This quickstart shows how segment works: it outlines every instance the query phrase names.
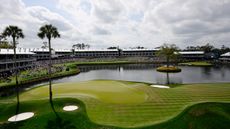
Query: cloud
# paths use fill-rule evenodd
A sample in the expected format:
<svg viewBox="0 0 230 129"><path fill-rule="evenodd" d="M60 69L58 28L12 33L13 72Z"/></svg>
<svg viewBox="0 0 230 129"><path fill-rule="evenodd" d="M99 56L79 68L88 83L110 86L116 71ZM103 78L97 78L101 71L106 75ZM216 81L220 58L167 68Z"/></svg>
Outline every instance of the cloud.
<svg viewBox="0 0 230 129"><path fill-rule="evenodd" d="M54 44L55 47L59 46L59 48L62 47L66 48L72 44L74 42L70 40L73 39L77 37L82 36L76 27L66 19L58 13L52 12L48 9L44 7L40 6L33 6L27 7L22 1L18 0L14 0L12 1L7 1L5 2L6 6L5 5L1 7L4 11L2 15L0 16L2 20L0 22L2 26L1 25L1 30L2 32L4 28L9 25L16 25L23 29L24 35L25 33L25 39L20 39L19 43L20 41L19 47L41 47L43 41L44 43L45 39L43 40L39 39L37 36L38 31L41 26L47 24L52 24L57 27L59 32L60 32L62 39L56 40L56 44L60 44L61 45L56 45ZM64 42L68 44L68 45L63 44ZM9 40L11 40L10 37Z"/></svg>
<svg viewBox="0 0 230 129"><path fill-rule="evenodd" d="M28 13L35 18L44 23L50 24L51 23L55 26L61 31L65 31L69 30L74 27L74 26L63 17L56 13L53 13L46 8L39 6L34 6L26 8Z"/></svg>
<svg viewBox="0 0 230 129"><path fill-rule="evenodd" d="M220 35L227 34L230 30L229 26L230 24L229 19L230 21L230 15L228 12L230 11L229 7L230 1L228 0L223 0L219 1L215 0L208 0L204 1L196 0L191 1L189 0L176 0L172 1L162 2L157 5L152 9L146 12L145 18L145 22L147 23L151 22L155 24L158 28L160 32L165 32L169 34L171 33L175 38L180 38L180 42L203 42L205 37L206 40L211 39L210 42L216 42L215 45L219 46L218 42L222 39L216 38L210 38L214 35Z"/></svg>
<svg viewBox="0 0 230 129"><path fill-rule="evenodd" d="M229 38L230 30L230 0L207 0L203 1L199 0L121 0L60 0L46 3L50 4L45 7L41 5L37 4L37 6L28 6L27 1L17 0L12 0L8 1L4 1L4 5L0 5L0 13L1 23L0 30L3 31L4 27L10 24L17 25L22 28L27 38L20 40L20 47L40 47L43 41L37 38L36 34L40 26L50 23L56 26L59 30L61 34L61 39L55 39L53 47L60 48L67 48L74 43L83 42L91 44L92 47L106 48L109 46L118 46L127 48L131 46L140 46L140 45L151 48L156 47L166 42L169 43L174 43L181 47L184 47L188 45L187 43L196 43L193 45L210 42L212 44L216 46L222 46L220 45L230 46Z"/></svg>
<svg viewBox="0 0 230 129"><path fill-rule="evenodd" d="M119 20L122 16L123 8L124 8L122 4L119 0L95 0L91 3L93 3L93 13L97 19L98 20L101 22L106 23L114 23Z"/></svg>
<svg viewBox="0 0 230 129"><path fill-rule="evenodd" d="M96 35L110 35L112 33L107 30L102 28L96 27L95 26L92 30L92 33Z"/></svg>

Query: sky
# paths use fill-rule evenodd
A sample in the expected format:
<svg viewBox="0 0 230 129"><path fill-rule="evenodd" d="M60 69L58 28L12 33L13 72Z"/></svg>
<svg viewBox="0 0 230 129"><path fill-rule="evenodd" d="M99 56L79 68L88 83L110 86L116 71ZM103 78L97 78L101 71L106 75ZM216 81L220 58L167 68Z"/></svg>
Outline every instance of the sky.
<svg viewBox="0 0 230 129"><path fill-rule="evenodd" d="M25 39L19 39L19 43L18 47L31 48L41 48L42 43L46 41L38 38L37 34L40 27L46 24L51 24L57 27L62 37L57 39L52 39L52 47L59 49L70 49L73 44L82 43L87 43L93 48L106 48L112 46L118 46L121 48L126 48L140 46L148 48L153 48L158 47L165 43L170 44L175 44L181 48L192 45L205 45L207 42L216 47L220 47L223 45L230 47L230 0L0 0L0 33L9 25L15 25L22 29L25 36Z"/></svg>

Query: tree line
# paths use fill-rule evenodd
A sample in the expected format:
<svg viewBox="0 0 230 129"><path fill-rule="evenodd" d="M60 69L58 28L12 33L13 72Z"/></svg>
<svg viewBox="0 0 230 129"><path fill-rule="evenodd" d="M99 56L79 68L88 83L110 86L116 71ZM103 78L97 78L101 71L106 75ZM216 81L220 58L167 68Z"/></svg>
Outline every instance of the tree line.
<svg viewBox="0 0 230 129"><path fill-rule="evenodd" d="M214 46L209 43L207 43L207 44L199 46L200 45L196 46L187 46L185 50L184 48L184 51L203 51L207 54L208 53L212 53L216 55L218 57L222 54L229 52L230 52L230 48L224 45L223 45L219 48L214 47Z"/></svg>
<svg viewBox="0 0 230 129"><path fill-rule="evenodd" d="M90 47L90 45L88 44L82 43L78 43L73 45L72 44L72 48L73 50L78 49L78 50L89 49Z"/></svg>

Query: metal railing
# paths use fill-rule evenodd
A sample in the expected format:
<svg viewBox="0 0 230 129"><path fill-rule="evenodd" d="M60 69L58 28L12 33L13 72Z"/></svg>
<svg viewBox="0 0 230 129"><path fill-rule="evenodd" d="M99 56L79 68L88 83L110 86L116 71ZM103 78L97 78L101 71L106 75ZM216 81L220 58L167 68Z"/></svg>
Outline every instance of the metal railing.
<svg viewBox="0 0 230 129"><path fill-rule="evenodd" d="M26 64L28 65L19 66L15 68L12 67L8 68L0 69L0 72L11 71L15 70L16 69L20 69L36 66L33 64Z"/></svg>
<svg viewBox="0 0 230 129"><path fill-rule="evenodd" d="M21 59L16 59L16 62L23 62L36 61L36 58L19 58ZM0 59L0 64L13 63L14 63L14 60L12 59Z"/></svg>

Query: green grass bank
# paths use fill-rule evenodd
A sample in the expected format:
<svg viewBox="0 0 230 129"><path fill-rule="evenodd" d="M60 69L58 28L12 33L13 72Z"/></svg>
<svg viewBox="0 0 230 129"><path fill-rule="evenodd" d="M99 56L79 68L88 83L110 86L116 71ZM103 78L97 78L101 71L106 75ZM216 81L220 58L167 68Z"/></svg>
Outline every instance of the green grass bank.
<svg viewBox="0 0 230 129"><path fill-rule="evenodd" d="M38 82L45 81L49 79L47 70L45 69L38 69L37 71L31 72L30 70L24 71L21 72L18 78L19 84L19 86L22 86L26 84L32 84ZM63 77L68 76L74 75L80 73L80 71L77 67L75 64L75 66L70 64L65 64L65 68L59 71L52 74L51 77L52 79L59 78ZM0 84L0 88L12 87L16 85L15 78L15 76L12 76L10 77L11 81L9 82L1 82ZM54 65L54 67L58 67L60 64L58 65ZM63 65L62 63L61 65Z"/></svg>

